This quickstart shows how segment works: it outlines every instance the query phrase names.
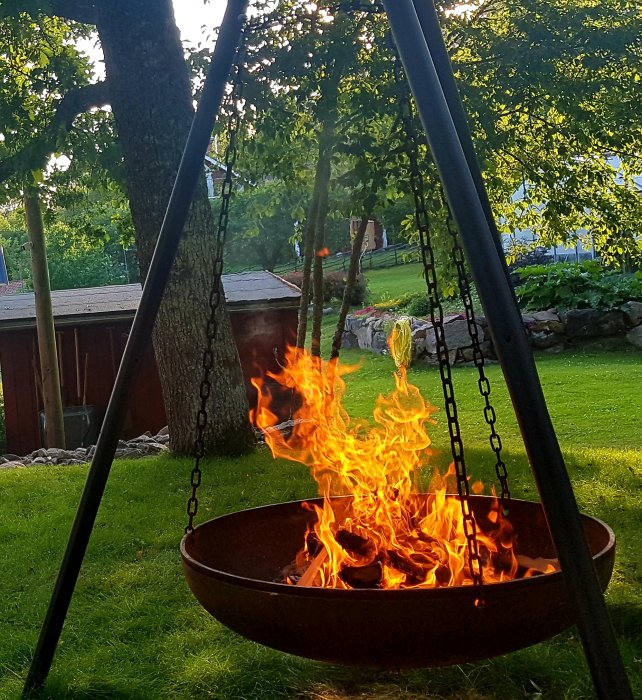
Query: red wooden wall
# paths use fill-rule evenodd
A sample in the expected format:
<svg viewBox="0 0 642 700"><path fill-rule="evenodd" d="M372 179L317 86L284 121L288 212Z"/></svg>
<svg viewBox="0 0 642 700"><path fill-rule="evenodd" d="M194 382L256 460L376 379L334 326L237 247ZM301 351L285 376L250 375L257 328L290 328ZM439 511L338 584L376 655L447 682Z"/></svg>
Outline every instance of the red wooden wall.
<svg viewBox="0 0 642 700"><path fill-rule="evenodd" d="M97 420L102 421L129 330L129 323L83 325L58 329L56 334L59 359L63 407L86 405L95 407ZM7 450L13 454L23 455L41 446L39 412L43 406L36 379L39 375L39 359L35 329L14 331L5 331L0 334L0 364L2 372L7 443ZM166 422L159 378L153 354L149 349L141 373L132 388L123 430L123 438L136 437L147 430L158 431Z"/></svg>
<svg viewBox="0 0 642 700"><path fill-rule="evenodd" d="M284 361L285 348L296 343L298 308L267 310L231 312L232 328L240 358L249 403L251 408L256 406L257 397L256 392L249 379L268 371L277 372ZM291 398L289 393L280 392L272 383L271 390L277 403L273 408L283 421L289 419Z"/></svg>
<svg viewBox="0 0 642 700"><path fill-rule="evenodd" d="M131 323L101 323L59 328L56 333L61 373L63 406L70 407L84 404L96 407L98 422L102 421ZM7 451L19 455L25 455L41 446L39 412L43 407L37 388L39 361L35 329L0 332L0 363L4 393ZM297 309L276 309L269 311L231 311L232 329L238 348L250 405L256 404L256 394L249 380L261 370L278 370L277 356L282 363L286 345L295 343L296 337ZM165 411L156 364L151 349L142 365L141 373L132 388L122 436L125 440L148 431L155 433L166 424ZM282 412L284 420L289 414L288 397L283 395Z"/></svg>

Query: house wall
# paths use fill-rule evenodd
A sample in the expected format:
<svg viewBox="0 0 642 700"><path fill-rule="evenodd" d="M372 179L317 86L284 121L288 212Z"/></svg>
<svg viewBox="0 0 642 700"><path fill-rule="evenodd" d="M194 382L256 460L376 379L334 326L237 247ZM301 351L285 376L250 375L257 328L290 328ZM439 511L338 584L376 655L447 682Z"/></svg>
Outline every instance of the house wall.
<svg viewBox="0 0 642 700"><path fill-rule="evenodd" d="M61 389L64 407L85 405L95 406L97 421L102 422L131 324L127 322L57 328L57 343L60 363ZM38 413L43 409L42 399L38 392L39 359L35 329L0 332L0 358L5 406L7 452L19 455L25 455L42 446ZM237 344L250 405L256 405L256 392L249 379L260 373L260 368L272 371L278 370L278 362L283 362L285 346L296 341L297 309L231 311L232 330ZM157 367L150 347L141 366L141 373L132 388L122 434L123 439L135 437L148 430L155 433L167 423ZM279 414L289 418L289 395L278 395Z"/></svg>
<svg viewBox="0 0 642 700"><path fill-rule="evenodd" d="M98 423L102 422L120 360L122 356L130 327L129 323L96 324L59 328L56 333L59 361L63 407L67 408L84 405L94 406ZM7 446L8 452L20 455L27 454L42 445L40 432L39 413L43 408L42 398L37 388L40 371L36 329L4 331L0 334L0 365L2 370ZM157 431L166 424L165 413L158 374L152 351L149 349L141 366L141 373L132 387L122 435L126 439L139 435L147 430Z"/></svg>

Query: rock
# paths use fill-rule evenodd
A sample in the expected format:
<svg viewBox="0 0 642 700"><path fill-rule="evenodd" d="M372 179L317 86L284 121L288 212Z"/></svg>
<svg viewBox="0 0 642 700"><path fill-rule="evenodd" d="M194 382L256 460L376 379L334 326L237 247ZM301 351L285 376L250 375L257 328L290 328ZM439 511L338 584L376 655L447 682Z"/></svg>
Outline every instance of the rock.
<svg viewBox="0 0 642 700"><path fill-rule="evenodd" d="M565 330L565 324L554 310L548 310L546 311L536 312L531 315L531 321L525 325L532 331L541 331L562 334Z"/></svg>
<svg viewBox="0 0 642 700"><path fill-rule="evenodd" d="M357 339L358 343L358 347L362 349L370 349L371 345L372 335L371 327L368 325L363 325L355 330L355 335Z"/></svg>
<svg viewBox="0 0 642 700"><path fill-rule="evenodd" d="M157 436L157 437L164 436L169 436L169 430L167 425L166 425L158 431Z"/></svg>
<svg viewBox="0 0 642 700"><path fill-rule="evenodd" d="M344 331L342 338L342 343L340 347L350 349L359 349L359 344L357 336L353 333L348 331Z"/></svg>
<svg viewBox="0 0 642 700"><path fill-rule="evenodd" d="M493 345L491 341L488 339L480 343L480 349L485 360L495 360L496 358Z"/></svg>
<svg viewBox="0 0 642 700"><path fill-rule="evenodd" d="M555 333L544 330L541 331L531 330L531 338L533 346L538 349L547 349L561 344L563 348L562 337Z"/></svg>
<svg viewBox="0 0 642 700"><path fill-rule="evenodd" d="M387 341L385 333L382 331L377 331L372 334L371 343L371 349L376 352L381 353L387 348Z"/></svg>
<svg viewBox="0 0 642 700"><path fill-rule="evenodd" d="M15 460L8 461L0 465L0 469L5 469L24 468L25 464L19 459Z"/></svg>
<svg viewBox="0 0 642 700"><path fill-rule="evenodd" d="M60 448L40 448L24 458L11 454L0 456L0 468L12 468L28 466L32 464L37 465L49 464L54 465L86 465L95 452L95 445L88 448L80 447L73 450L64 450ZM169 434L166 426L157 436L153 436L149 431L140 436L129 441L123 440L118 440L115 458L134 458L163 453L168 451Z"/></svg>
<svg viewBox="0 0 642 700"><path fill-rule="evenodd" d="M414 342L418 340L424 340L428 331L433 328L431 323L424 323L413 325L414 326L411 333L413 341Z"/></svg>
<svg viewBox="0 0 642 700"><path fill-rule="evenodd" d="M627 325L634 327L642 324L642 302L629 301L621 307L626 319Z"/></svg>
<svg viewBox="0 0 642 700"><path fill-rule="evenodd" d="M626 335L626 340L633 345L638 348L642 349L642 325L638 325L638 326L629 331Z"/></svg>
<svg viewBox="0 0 642 700"><path fill-rule="evenodd" d="M471 347L472 343L468 329L468 325L467 321L456 317L451 317L448 323L444 323L444 330L446 343L450 353L460 348ZM425 347L428 352L432 353L436 353L436 335L433 328L426 331ZM478 323L477 326L479 342L483 342L485 338L483 329Z"/></svg>
<svg viewBox="0 0 642 700"><path fill-rule="evenodd" d="M602 311L590 309L575 309L567 312L565 319L565 332L569 338L578 337L597 337L615 335L623 333L625 329L624 312L620 310Z"/></svg>
<svg viewBox="0 0 642 700"><path fill-rule="evenodd" d="M531 315L534 321L539 322L556 321L560 321L560 318L555 309L548 309L548 310L533 312Z"/></svg>
<svg viewBox="0 0 642 700"><path fill-rule="evenodd" d="M146 445L144 450L150 454L157 454L163 452L168 451L169 448L165 445L161 444L157 442L153 442Z"/></svg>
<svg viewBox="0 0 642 700"><path fill-rule="evenodd" d="M327 307L322 310L322 315L325 316L331 315L334 313L334 309L331 307Z"/></svg>

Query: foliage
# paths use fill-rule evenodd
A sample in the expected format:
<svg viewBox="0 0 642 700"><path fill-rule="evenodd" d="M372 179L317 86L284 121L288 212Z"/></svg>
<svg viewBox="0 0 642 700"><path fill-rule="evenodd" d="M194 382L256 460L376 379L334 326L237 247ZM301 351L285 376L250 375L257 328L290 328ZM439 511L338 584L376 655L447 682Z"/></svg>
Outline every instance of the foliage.
<svg viewBox="0 0 642 700"><path fill-rule="evenodd" d="M64 149L64 134L74 121L73 99L64 100L66 96L81 96L83 91L92 89L89 84L92 72L88 59L77 50L75 41L90 34L86 26L56 17L37 14L30 16L20 13L11 16L11 8L6 8L9 14L0 19L0 52L4 59L0 64L0 195L10 200L19 196L22 185L47 168L51 155ZM91 122L101 121L104 113L92 113ZM77 142L81 140L82 128L73 136ZM24 8L27 12L35 8Z"/></svg>
<svg viewBox="0 0 642 700"><path fill-rule="evenodd" d="M323 288L323 301L328 302L332 300L342 300L347 280L347 274L342 271L332 271L324 273ZM359 306L364 304L368 296L367 279L365 275L359 274L356 279L352 294L349 300L349 305ZM303 273L294 271L282 275L285 280L300 287L302 283Z"/></svg>
<svg viewBox="0 0 642 700"><path fill-rule="evenodd" d="M46 227L46 245L51 289L64 289L99 286L129 282L137 278L128 273L137 271L126 258L126 253L119 243L116 233L116 226L105 220L101 230L98 215L89 218L93 228L83 230L71 212ZM0 244L5 248L5 258L10 279L27 281L27 288L31 288L31 264L28 240L21 213L17 212L8 217L0 217Z"/></svg>
<svg viewBox="0 0 642 700"><path fill-rule="evenodd" d="M545 265L553 262L553 257L548 251L548 249L542 246L536 246L533 248L519 249L514 249L507 253L508 267L510 273L520 268L536 265Z"/></svg>
<svg viewBox="0 0 642 700"><path fill-rule="evenodd" d="M229 223L228 238L226 245L226 264L232 267L241 266L245 268L256 265L263 269L272 271L276 264L296 260L296 255L293 245L298 220L297 215L301 206L301 194L288 189L287 184L281 180L274 179L261 182L255 185L249 184L235 194ZM211 203L216 214L221 202L216 199Z"/></svg>
<svg viewBox="0 0 642 700"><path fill-rule="evenodd" d="M560 263L549 265L539 265L521 268L516 271L523 283L515 289L521 306L528 309L540 310L551 308L563 309L578 308L589 308L603 310L613 309L628 301L642 301L642 272L631 274L615 273L606 269L598 261L586 261L582 263Z"/></svg>
<svg viewBox="0 0 642 700"><path fill-rule="evenodd" d="M445 24L453 56L496 213L504 232L531 229L546 246L587 236L606 262L622 263L642 257L642 241L638 238L642 206L633 178L642 171L642 131L635 107L642 97L641 46L642 16L628 0L607 0L598 3L591 0L524 0L517 4L508 0L483 0L468 12L452 14Z"/></svg>

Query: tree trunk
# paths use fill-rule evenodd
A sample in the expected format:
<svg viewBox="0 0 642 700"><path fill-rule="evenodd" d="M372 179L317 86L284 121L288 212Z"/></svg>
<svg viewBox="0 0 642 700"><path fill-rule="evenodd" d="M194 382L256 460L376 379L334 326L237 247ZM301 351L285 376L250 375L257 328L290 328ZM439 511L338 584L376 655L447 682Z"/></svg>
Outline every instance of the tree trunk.
<svg viewBox="0 0 642 700"><path fill-rule="evenodd" d="M31 260L33 282L35 297L36 322L40 365L41 383L45 417L46 447L65 448L64 418L61 395L59 370L47 259L43 224L38 193L34 190L25 192L24 201L27 231L31 247Z"/></svg>
<svg viewBox="0 0 642 700"><path fill-rule="evenodd" d="M320 357L321 330L324 300L323 295L323 262L325 255L325 230L328 210L329 188L331 173L331 161L334 142L334 124L329 122L324 125L323 133L320 138L318 167L321 173L317 214L315 226L314 258L313 271L313 311L311 341L311 354L316 357Z"/></svg>
<svg viewBox="0 0 642 700"><path fill-rule="evenodd" d="M193 115L192 98L187 70L170 0L114 0L96 4L97 27L104 53L107 78L110 85L111 103L124 159L125 178L137 240L141 273L146 274L176 174ZM169 282L153 333L154 348L162 384L172 450L177 453L190 453L193 447L203 351L206 346L205 330L214 264L213 232L215 227L207 196L205 180L202 175L189 215ZM207 450L212 453L241 453L250 449L253 439L244 384L227 310L223 304L218 313L218 332L211 383L213 387L206 438Z"/></svg>
<svg viewBox="0 0 642 700"><path fill-rule="evenodd" d="M345 323L350 304L350 300L354 287L359 268L359 264L362 251L363 242L370 217L369 215L364 215L361 220L352 245L350 263L340 310L335 333L333 339L330 359L336 359L339 355Z"/></svg>
<svg viewBox="0 0 642 700"><path fill-rule="evenodd" d="M311 287L311 273L314 254L315 228L316 224L321 184L321 156L319 155L316 168L314 187L309 209L303 238L304 248L304 259L302 273L301 296L299 310L296 347L301 350L305 347L307 329L308 311Z"/></svg>

